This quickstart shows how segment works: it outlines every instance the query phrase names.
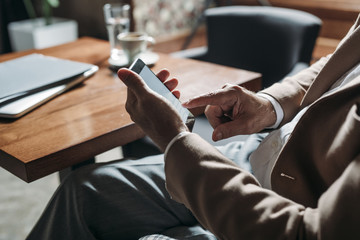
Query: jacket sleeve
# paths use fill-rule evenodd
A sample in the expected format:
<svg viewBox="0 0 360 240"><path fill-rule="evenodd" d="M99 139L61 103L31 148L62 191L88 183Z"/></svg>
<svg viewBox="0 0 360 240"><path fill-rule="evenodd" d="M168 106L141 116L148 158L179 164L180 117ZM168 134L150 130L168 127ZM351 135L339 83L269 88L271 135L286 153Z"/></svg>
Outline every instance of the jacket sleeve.
<svg viewBox="0 0 360 240"><path fill-rule="evenodd" d="M270 87L262 91L262 92L270 95L278 101L282 107L284 112L284 117L281 125L291 120L299 110L301 102L307 91L315 79L318 74L324 66L328 61L332 54L322 58L308 68L304 70L293 76L285 78L283 81L274 84ZM360 24L360 13L354 25L350 29L347 34L338 45L337 49L349 38L355 30Z"/></svg>
<svg viewBox="0 0 360 240"><path fill-rule="evenodd" d="M345 230L354 233L356 223L359 223L359 210L355 215L356 221L350 224L344 224L344 217L351 217L352 207L359 205L352 200L359 200L359 176L353 174L360 171L359 159L352 164L339 181L327 192L323 195L319 203L319 208L315 209L306 208L271 191L261 188L255 178L249 173L240 169L231 161L227 159L215 148L195 134L189 134L176 141L168 151L165 161L165 168L167 189L174 200L182 203L189 208L202 225L211 231L220 239L336 239L339 235L343 236ZM354 185L346 182L350 179L358 182ZM338 191L345 193L342 197L337 195ZM342 224L342 229L337 228L336 224ZM355 196L349 196L356 190ZM335 228L329 230L330 226ZM348 211L344 212L345 207Z"/></svg>
<svg viewBox="0 0 360 240"><path fill-rule="evenodd" d="M276 99L280 104L284 112L284 117L281 125L291 120L295 115L299 111L301 102L307 91L320 71L327 62L331 55L322 58L308 68L304 70L293 76L285 78L280 82L274 84L268 88L260 92L270 95Z"/></svg>

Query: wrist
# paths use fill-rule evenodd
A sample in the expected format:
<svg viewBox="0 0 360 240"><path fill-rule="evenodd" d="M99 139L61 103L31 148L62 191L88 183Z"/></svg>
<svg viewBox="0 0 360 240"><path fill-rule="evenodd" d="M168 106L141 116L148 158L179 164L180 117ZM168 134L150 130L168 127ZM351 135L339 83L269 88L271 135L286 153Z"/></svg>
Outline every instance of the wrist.
<svg viewBox="0 0 360 240"><path fill-rule="evenodd" d="M261 93L257 93L257 96L267 100L265 104L266 106L266 113L267 111L266 119L267 121L265 127L267 129L274 129L278 127L283 119L284 114L283 110L281 106L277 100L271 96L267 94L263 93L259 92Z"/></svg>
<svg viewBox="0 0 360 240"><path fill-rule="evenodd" d="M159 136L159 140L157 144L159 146L160 150L164 152L171 141L177 136L185 132L190 132L186 126L187 125L182 124L181 126L175 127L170 130L166 131L163 135Z"/></svg>
<svg viewBox="0 0 360 240"><path fill-rule="evenodd" d="M166 159L167 154L172 145L178 140L183 137L189 134L191 134L191 132L187 131L183 131L179 133L174 137L173 138L167 145L164 152L164 158Z"/></svg>
<svg viewBox="0 0 360 240"><path fill-rule="evenodd" d="M267 100L266 106L267 112L266 117L267 115L266 120L267 120L266 125L268 129L276 128L278 124L277 121L277 115L274 107L271 101Z"/></svg>

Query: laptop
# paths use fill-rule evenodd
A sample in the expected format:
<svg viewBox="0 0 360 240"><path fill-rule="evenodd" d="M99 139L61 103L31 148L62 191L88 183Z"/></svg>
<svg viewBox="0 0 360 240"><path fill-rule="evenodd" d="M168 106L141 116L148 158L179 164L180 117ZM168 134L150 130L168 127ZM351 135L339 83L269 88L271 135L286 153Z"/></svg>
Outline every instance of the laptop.
<svg viewBox="0 0 360 240"><path fill-rule="evenodd" d="M16 59L0 63L0 118L19 118L37 107L77 85L97 72L99 68L95 65L73 61L47 56L40 54L30 54Z"/></svg>

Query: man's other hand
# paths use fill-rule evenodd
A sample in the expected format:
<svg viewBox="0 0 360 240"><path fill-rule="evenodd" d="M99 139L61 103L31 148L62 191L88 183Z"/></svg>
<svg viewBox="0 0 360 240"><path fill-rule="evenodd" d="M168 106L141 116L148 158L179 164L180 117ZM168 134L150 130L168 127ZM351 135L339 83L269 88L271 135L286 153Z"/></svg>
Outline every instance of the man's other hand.
<svg viewBox="0 0 360 240"><path fill-rule="evenodd" d="M184 103L183 104L184 107L191 108L206 106L205 114L214 130L213 132L212 139L216 141L237 135L244 134L250 134L258 132L274 124L276 120L276 115L273 107L269 100L258 96L254 93L242 87L234 85L227 84L223 88L213 92L195 97Z"/></svg>

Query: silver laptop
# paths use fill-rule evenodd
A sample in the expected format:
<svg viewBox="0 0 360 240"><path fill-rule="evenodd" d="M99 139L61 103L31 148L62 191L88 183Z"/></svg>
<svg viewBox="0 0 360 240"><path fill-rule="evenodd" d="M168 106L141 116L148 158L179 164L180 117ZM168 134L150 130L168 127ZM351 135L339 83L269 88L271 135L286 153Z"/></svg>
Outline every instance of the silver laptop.
<svg viewBox="0 0 360 240"><path fill-rule="evenodd" d="M0 100L0 117L5 118L18 118L29 112L35 108L75 86L83 81L97 72L99 68L94 65L50 57L39 54L32 54L27 56L6 62L0 63L0 94L2 94Z"/></svg>

